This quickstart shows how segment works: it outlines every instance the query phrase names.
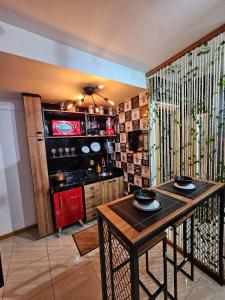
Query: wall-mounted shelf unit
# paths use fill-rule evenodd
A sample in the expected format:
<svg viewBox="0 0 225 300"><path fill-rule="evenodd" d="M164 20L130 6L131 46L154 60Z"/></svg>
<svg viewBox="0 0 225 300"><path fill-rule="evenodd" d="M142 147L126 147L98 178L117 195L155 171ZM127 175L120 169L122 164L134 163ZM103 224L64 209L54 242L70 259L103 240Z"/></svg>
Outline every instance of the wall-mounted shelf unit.
<svg viewBox="0 0 225 300"><path fill-rule="evenodd" d="M117 136L115 135L103 135L105 136L99 135L94 135L92 136L86 135L82 136L46 136L46 139L58 139L67 138L65 139L72 138L112 138Z"/></svg>

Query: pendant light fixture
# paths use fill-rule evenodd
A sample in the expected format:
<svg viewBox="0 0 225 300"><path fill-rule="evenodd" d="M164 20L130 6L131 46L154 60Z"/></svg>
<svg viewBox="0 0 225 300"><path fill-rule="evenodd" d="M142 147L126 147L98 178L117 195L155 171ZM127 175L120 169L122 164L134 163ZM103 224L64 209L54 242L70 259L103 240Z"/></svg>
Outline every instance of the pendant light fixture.
<svg viewBox="0 0 225 300"><path fill-rule="evenodd" d="M91 97L92 100L94 105L95 111L97 114L99 111L99 109L96 104L94 97L94 95L96 95L103 99L107 102L112 106L114 106L114 102L106 97L102 96L98 91L103 89L105 87L101 84L97 85L99 86L93 87L89 87L91 86L84 87L83 91L77 98L79 106L80 105L82 105L84 101L87 96Z"/></svg>

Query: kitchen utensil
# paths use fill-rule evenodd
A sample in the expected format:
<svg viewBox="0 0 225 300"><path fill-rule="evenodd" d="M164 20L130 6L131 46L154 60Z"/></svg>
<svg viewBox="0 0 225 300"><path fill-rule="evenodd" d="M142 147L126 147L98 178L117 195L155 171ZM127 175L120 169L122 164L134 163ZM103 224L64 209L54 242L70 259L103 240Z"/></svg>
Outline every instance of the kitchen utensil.
<svg viewBox="0 0 225 300"><path fill-rule="evenodd" d="M192 190L196 189L196 186L192 183L191 183L184 185L179 185L178 183L174 183L173 187L174 186L176 188L183 190Z"/></svg>
<svg viewBox="0 0 225 300"><path fill-rule="evenodd" d="M54 147L53 149L52 147L51 152L53 154L53 158L55 158L56 155L55 155L57 151Z"/></svg>
<svg viewBox="0 0 225 300"><path fill-rule="evenodd" d="M75 147L71 147L71 151L72 155L75 155Z"/></svg>
<svg viewBox="0 0 225 300"><path fill-rule="evenodd" d="M104 145L107 152L109 154L113 153L113 145L111 141L107 139Z"/></svg>
<svg viewBox="0 0 225 300"><path fill-rule="evenodd" d="M113 108L111 107L108 108L108 113L109 115L113 115Z"/></svg>
<svg viewBox="0 0 225 300"><path fill-rule="evenodd" d="M99 133L100 136L104 136L105 134L105 130L100 130Z"/></svg>
<svg viewBox="0 0 225 300"><path fill-rule="evenodd" d="M90 114L94 114L94 109L93 105L89 105L88 107L88 111Z"/></svg>
<svg viewBox="0 0 225 300"><path fill-rule="evenodd" d="M101 148L101 147L99 142L95 142L91 143L90 147L93 152L99 152Z"/></svg>
<svg viewBox="0 0 225 300"><path fill-rule="evenodd" d="M175 175L174 180L179 186L187 185L191 183L192 183L192 178L187 176L176 176Z"/></svg>
<svg viewBox="0 0 225 300"><path fill-rule="evenodd" d="M98 107L99 109L99 114L104 114L104 107L102 105Z"/></svg>
<svg viewBox="0 0 225 300"><path fill-rule="evenodd" d="M62 157L64 151L63 148L59 148L58 151L61 157Z"/></svg>
<svg viewBox="0 0 225 300"><path fill-rule="evenodd" d="M62 172L60 171L56 173L54 177L57 182L65 181L66 179L65 174Z"/></svg>
<svg viewBox="0 0 225 300"><path fill-rule="evenodd" d="M90 152L90 148L87 146L83 146L81 149L82 152L86 154Z"/></svg>
<svg viewBox="0 0 225 300"><path fill-rule="evenodd" d="M135 190L134 193L133 193L136 200L143 203L148 203L154 201L156 198L156 194L153 190L141 189L139 190Z"/></svg>
<svg viewBox="0 0 225 300"><path fill-rule="evenodd" d="M150 202L146 203L142 203L136 200L133 201L133 206L138 209L143 211L147 211L151 212L159 210L161 207L161 205L159 201L155 200L149 203Z"/></svg>
<svg viewBox="0 0 225 300"><path fill-rule="evenodd" d="M70 148L66 147L65 150L66 155L69 156Z"/></svg>

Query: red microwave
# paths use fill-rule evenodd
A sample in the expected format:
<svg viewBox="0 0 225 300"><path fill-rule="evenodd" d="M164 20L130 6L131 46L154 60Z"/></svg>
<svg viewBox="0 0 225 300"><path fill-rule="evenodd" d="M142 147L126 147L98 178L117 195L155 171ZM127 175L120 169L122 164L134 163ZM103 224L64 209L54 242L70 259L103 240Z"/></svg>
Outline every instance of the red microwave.
<svg viewBox="0 0 225 300"><path fill-rule="evenodd" d="M53 135L79 135L81 134L80 127L80 121L68 121L56 120L52 120L52 127Z"/></svg>

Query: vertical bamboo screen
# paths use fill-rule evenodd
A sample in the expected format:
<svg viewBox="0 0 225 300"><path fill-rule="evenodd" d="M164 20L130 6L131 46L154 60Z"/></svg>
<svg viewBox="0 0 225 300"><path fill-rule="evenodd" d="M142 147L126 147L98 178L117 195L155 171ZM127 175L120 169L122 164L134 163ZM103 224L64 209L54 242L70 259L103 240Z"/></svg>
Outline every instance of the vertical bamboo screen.
<svg viewBox="0 0 225 300"><path fill-rule="evenodd" d="M151 168L151 180L152 184L156 184L167 181L177 175L186 175L225 182L225 165L224 160L225 156L224 137L225 105L225 56L224 52L225 42L225 34L222 33L209 41L178 59L171 64L166 66L147 78L150 98L149 101L150 154Z"/></svg>

